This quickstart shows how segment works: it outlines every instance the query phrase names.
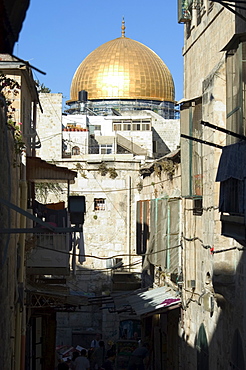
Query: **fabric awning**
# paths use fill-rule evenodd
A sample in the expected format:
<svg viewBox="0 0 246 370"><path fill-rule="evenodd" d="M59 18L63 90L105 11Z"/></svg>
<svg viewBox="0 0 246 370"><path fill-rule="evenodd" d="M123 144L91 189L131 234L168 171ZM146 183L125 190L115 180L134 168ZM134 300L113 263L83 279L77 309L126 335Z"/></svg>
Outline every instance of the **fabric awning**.
<svg viewBox="0 0 246 370"><path fill-rule="evenodd" d="M232 214L237 214L246 215L246 194L245 190L246 178L246 141L238 141L240 142L223 147L221 155L216 178L216 182L220 182L219 212L226 212Z"/></svg>
<svg viewBox="0 0 246 370"><path fill-rule="evenodd" d="M243 180L246 176L246 141L241 141L224 147L223 147L218 168L216 179L217 182L221 182L230 179L228 178L233 178L239 180Z"/></svg>

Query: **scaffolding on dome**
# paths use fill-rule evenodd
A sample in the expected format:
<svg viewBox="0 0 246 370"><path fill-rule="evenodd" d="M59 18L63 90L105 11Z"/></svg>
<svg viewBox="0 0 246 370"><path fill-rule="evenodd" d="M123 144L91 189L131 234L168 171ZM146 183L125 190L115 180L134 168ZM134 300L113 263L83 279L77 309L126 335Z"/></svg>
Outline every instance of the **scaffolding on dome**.
<svg viewBox="0 0 246 370"><path fill-rule="evenodd" d="M103 115L123 115L127 113L133 112L136 114L137 111L150 110L158 114L162 117L166 119L179 119L179 110L175 108L175 104L173 102L165 101L159 102L161 101L137 100L101 100L99 101L87 101L87 103L82 105L79 101L69 102L69 108L64 112L71 114Z"/></svg>

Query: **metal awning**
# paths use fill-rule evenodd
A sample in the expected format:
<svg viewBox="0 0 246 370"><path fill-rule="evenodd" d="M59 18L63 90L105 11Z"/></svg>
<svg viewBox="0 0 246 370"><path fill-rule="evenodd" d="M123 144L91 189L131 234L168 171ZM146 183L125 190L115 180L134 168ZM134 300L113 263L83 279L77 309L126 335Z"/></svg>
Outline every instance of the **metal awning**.
<svg viewBox="0 0 246 370"><path fill-rule="evenodd" d="M178 105L194 101L201 99L203 97L200 95L198 96L197 96L190 98L183 98L175 103L177 104L175 105Z"/></svg>
<svg viewBox="0 0 246 370"><path fill-rule="evenodd" d="M77 176L77 172L69 169L65 167L61 167L47 162L38 157L27 157L27 168L26 172L28 181L37 182L65 182L69 181L70 183L74 183Z"/></svg>
<svg viewBox="0 0 246 370"><path fill-rule="evenodd" d="M52 308L55 310L63 310L70 309L73 307L88 306L88 297L80 295L76 296L72 294L69 290L67 286L62 286L56 285L52 286L44 284L37 284L29 282L26 287L27 299L27 306L30 308Z"/></svg>
<svg viewBox="0 0 246 370"><path fill-rule="evenodd" d="M118 297L114 297L114 300L117 307L121 306L130 307L135 311L137 315L141 316L142 315L151 315L165 311L170 310L168 309L180 307L181 303L181 299L173 289L167 286L164 286L159 288L155 288L147 291L143 291L135 292L135 294L129 294L126 296L120 298Z"/></svg>

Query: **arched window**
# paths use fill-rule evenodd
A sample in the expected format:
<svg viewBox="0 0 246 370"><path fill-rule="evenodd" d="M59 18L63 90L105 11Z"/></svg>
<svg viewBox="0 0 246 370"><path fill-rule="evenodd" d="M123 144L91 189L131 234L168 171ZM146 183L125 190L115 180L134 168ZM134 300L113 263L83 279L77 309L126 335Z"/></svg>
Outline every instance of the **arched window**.
<svg viewBox="0 0 246 370"><path fill-rule="evenodd" d="M74 146L72 149L72 155L79 155L80 153L80 148L78 146Z"/></svg>

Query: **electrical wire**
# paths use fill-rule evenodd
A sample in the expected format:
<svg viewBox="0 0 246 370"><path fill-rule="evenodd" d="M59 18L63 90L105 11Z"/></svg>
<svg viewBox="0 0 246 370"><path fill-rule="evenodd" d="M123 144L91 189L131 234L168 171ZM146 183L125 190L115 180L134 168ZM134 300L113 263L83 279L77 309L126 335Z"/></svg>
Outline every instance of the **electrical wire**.
<svg viewBox="0 0 246 370"><path fill-rule="evenodd" d="M179 245L171 247L168 247L160 250L142 254L131 254L123 253L107 257L101 257L93 255L76 253L58 250L51 248L43 246L37 245L38 248L48 250L59 253L77 257L92 258L98 259L101 260L109 260L113 258L126 257L143 257L151 255L160 253L165 251L174 249L182 247L180 243Z"/></svg>

